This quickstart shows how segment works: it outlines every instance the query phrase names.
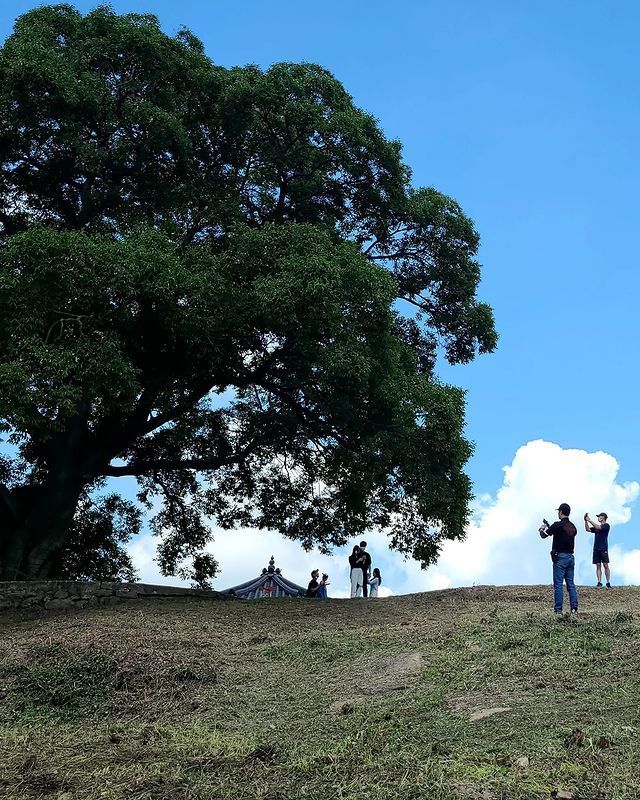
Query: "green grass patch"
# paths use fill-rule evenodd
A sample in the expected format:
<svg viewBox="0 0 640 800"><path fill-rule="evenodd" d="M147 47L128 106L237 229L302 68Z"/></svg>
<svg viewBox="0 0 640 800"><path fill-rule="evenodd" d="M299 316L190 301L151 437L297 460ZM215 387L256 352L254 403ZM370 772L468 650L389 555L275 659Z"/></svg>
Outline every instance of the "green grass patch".
<svg viewBox="0 0 640 800"><path fill-rule="evenodd" d="M29 663L0 665L0 680L6 681L9 701L17 712L37 712L55 715L72 716L90 713L106 700L113 687L113 677L115 666L111 659L103 653L94 649L79 653L69 645L58 643L33 648Z"/></svg>
<svg viewBox="0 0 640 800"><path fill-rule="evenodd" d="M364 637L355 633L338 637L329 634L319 635L297 635L266 647L264 651L265 657L280 662L292 664L327 665L337 662L352 660L359 655L375 651L378 642L374 636Z"/></svg>
<svg viewBox="0 0 640 800"><path fill-rule="evenodd" d="M640 706L638 701L640 592L597 594L577 624L558 623L548 611L548 595L517 587L518 610L507 588L488 599L464 600L452 591L367 603L335 601L312 607L305 603L238 603L172 602L87 611L81 615L7 620L0 643L0 797L18 800L297 800L319 796L357 800L528 800L551 797L556 790L570 791L577 800L636 800L640 776Z"/></svg>

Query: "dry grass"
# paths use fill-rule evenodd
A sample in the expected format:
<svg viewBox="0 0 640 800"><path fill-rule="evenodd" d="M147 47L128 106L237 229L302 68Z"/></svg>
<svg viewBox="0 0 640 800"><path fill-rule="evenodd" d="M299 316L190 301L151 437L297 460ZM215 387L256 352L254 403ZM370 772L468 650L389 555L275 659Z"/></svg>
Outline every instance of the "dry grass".
<svg viewBox="0 0 640 800"><path fill-rule="evenodd" d="M480 587L371 601L262 601L238 603L186 599L145 601L68 615L6 615L0 619L0 797L57 800L296 800L300 798L474 800L549 798L558 789L584 800L627 800L640 797L640 702L638 698L640 589L584 590L580 599L584 610L578 624L557 623L550 612L550 587Z"/></svg>

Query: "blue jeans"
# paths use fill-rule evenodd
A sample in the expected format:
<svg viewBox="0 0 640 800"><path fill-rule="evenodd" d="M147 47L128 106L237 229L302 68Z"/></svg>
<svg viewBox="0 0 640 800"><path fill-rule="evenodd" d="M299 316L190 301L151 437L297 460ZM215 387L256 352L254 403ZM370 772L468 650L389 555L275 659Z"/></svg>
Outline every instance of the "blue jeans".
<svg viewBox="0 0 640 800"><path fill-rule="evenodd" d="M554 597L554 610L561 613L563 606L563 581L566 581L570 604L571 609L578 609L578 596L574 581L574 576L575 562L574 555L570 553L559 553L556 561L553 565Z"/></svg>

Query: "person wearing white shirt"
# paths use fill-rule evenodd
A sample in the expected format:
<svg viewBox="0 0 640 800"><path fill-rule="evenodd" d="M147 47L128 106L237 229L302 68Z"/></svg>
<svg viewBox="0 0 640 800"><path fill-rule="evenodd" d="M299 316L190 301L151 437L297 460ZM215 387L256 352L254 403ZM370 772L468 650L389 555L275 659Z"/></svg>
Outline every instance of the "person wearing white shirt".
<svg viewBox="0 0 640 800"><path fill-rule="evenodd" d="M372 599L378 597L378 590L381 583L381 576L379 568L374 568L372 576L368 581L370 589L369 595Z"/></svg>
<svg viewBox="0 0 640 800"><path fill-rule="evenodd" d="M351 594L350 593L351 598L358 598L362 596L362 592L364 580L362 565L361 548L357 545L355 545L348 559L350 568Z"/></svg>

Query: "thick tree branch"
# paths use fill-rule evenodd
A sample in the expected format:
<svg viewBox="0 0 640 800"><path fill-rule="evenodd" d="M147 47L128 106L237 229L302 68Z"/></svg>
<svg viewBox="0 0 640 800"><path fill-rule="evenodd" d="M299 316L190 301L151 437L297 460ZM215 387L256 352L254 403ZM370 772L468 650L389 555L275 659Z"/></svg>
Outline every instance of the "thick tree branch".
<svg viewBox="0 0 640 800"><path fill-rule="evenodd" d="M147 434L172 421L194 407L196 403L206 397L218 381L208 379L186 395L183 399L170 409L164 412L149 418L142 427L141 435ZM267 354L255 369L242 376L242 380L236 381L236 388L241 389L260 382L274 363L291 348L291 343L288 339L281 347Z"/></svg>
<svg viewBox="0 0 640 800"><path fill-rule="evenodd" d="M424 311L424 307L422 303L417 302L410 297L408 296L399 296L398 299L406 302Z"/></svg>
<svg viewBox="0 0 640 800"><path fill-rule="evenodd" d="M141 427L140 431L140 435L145 435L172 421L187 411L191 410L199 400L203 399L211 390L214 384L208 380L196 389L190 392L179 402L170 409L164 412L149 417Z"/></svg>
<svg viewBox="0 0 640 800"><path fill-rule="evenodd" d="M137 477L164 472L177 471L186 469L198 471L213 471L222 467L242 462L254 450L259 440L254 439L238 451L230 456L216 458L162 459L132 462L121 466L109 465L102 474L108 477L121 477L130 476Z"/></svg>
<svg viewBox="0 0 640 800"><path fill-rule="evenodd" d="M280 400L285 403L300 421L304 427L324 438L329 437L333 439L343 447L349 450L353 449L352 445L346 438L339 434L331 424L322 419L320 415L303 406L298 402L285 390L277 385L267 381L263 380L261 386Z"/></svg>
<svg viewBox="0 0 640 800"><path fill-rule="evenodd" d="M413 258L418 261L424 261L424 254L419 251L402 248L397 251L392 253L383 253L379 255L367 255L368 260L396 261L402 258Z"/></svg>
<svg viewBox="0 0 640 800"><path fill-rule="evenodd" d="M433 301L420 295L419 293L411 292L412 293L398 295L396 299L405 301L424 311L428 311Z"/></svg>

